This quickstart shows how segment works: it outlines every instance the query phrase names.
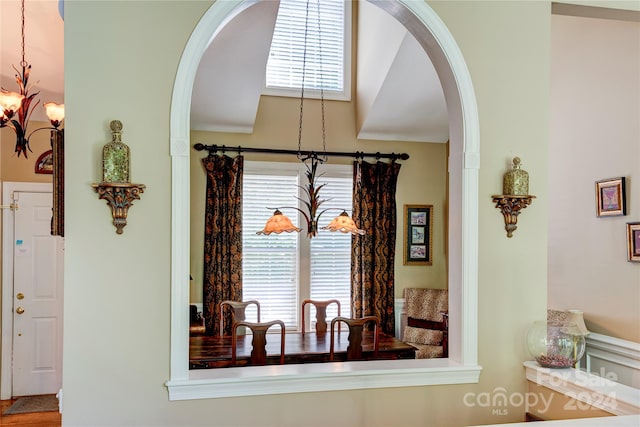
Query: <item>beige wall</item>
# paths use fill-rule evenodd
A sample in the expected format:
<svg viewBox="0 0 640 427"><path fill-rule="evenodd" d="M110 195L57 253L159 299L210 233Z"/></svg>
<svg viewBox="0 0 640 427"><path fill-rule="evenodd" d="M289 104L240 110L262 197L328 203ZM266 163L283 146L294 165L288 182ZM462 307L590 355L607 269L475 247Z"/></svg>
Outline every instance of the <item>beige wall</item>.
<svg viewBox="0 0 640 427"><path fill-rule="evenodd" d="M398 225L396 252L396 297L401 298L403 287L422 287L447 288L445 245L444 232L446 226L445 217L446 181L446 144L432 144L409 142L390 142L366 140L356 140L354 133L355 125L354 102L326 101L327 151L409 153L409 161L400 161L401 166L396 197ZM238 134L203 132L192 132L192 145L196 143L251 147L267 147L297 150L297 139L299 112L299 99L263 96L258 110L256 124L253 134ZM403 204L429 204L434 206L433 266L403 266ZM191 271L194 278L191 287L191 302L202 302L204 207L206 188L206 177L201 162L207 152L193 152L191 158ZM302 149L322 149L319 102L310 100L305 103L305 117ZM246 160L299 162L294 155L262 155L250 153L242 153ZM351 164L353 159L331 157L327 164ZM371 157L365 161L375 162Z"/></svg>
<svg viewBox="0 0 640 427"><path fill-rule="evenodd" d="M527 389L522 363L527 357L523 342L528 323L544 315L546 306L547 218L547 166L550 4L545 2L429 2L451 31L461 49L471 73L478 101L481 136L481 161L479 192L479 363L484 367L478 384L380 389L170 402L164 383L169 377L170 316L170 206L169 107L176 68L188 36L209 4L202 1L126 2L77 1L65 3L65 59L66 147L66 172L64 378L64 425L235 425L456 426L524 420L524 407L492 408L463 399L503 387L509 393L523 393ZM147 184L147 190L129 211L129 219L123 235L116 235L107 207L95 195L89 184L100 180L100 149L109 139L108 124L111 119L121 119L124 125L123 139L131 148L133 181ZM506 239L502 217L490 200L499 191L508 160L518 154L531 175L531 190L538 198L521 216L515 238ZM417 153L407 164L407 168L420 157ZM97 100L87 109L86 98Z"/></svg>
<svg viewBox="0 0 640 427"><path fill-rule="evenodd" d="M548 307L559 309L577 308L584 311L585 323L591 331L640 343L640 264L627 262L626 223L640 221L640 195L638 189L640 171L640 23L634 22L552 15L551 119L549 155L549 206ZM627 216L596 218L595 181L624 176L627 181Z"/></svg>
<svg viewBox="0 0 640 427"><path fill-rule="evenodd" d="M52 182L52 175L48 174L35 174L35 163L39 156L46 151L51 149L50 135L50 131L46 130L42 130L34 133L30 140L30 146L32 151L27 151L28 157L25 159L23 155L18 158L15 152L15 133L9 127L0 129L0 181L29 182ZM28 126L29 131L43 127L50 127L49 123L41 122L31 121Z"/></svg>

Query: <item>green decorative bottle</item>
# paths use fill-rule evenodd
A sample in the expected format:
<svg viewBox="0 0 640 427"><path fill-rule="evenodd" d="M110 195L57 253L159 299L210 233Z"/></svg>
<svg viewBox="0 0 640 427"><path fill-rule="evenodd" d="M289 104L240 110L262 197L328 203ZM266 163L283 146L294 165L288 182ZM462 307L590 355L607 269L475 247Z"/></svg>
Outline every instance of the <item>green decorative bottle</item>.
<svg viewBox="0 0 640 427"><path fill-rule="evenodd" d="M520 165L521 161L519 157L515 157L513 160L513 169L505 173L503 181L503 195L516 195L521 196L528 195L529 187L529 174L524 170L520 169Z"/></svg>
<svg viewBox="0 0 640 427"><path fill-rule="evenodd" d="M113 120L110 124L112 135L112 141L104 145L103 150L103 182L108 183L130 183L130 178L129 172L130 164L130 150L128 146L122 142L121 132L123 127L122 123L118 120Z"/></svg>

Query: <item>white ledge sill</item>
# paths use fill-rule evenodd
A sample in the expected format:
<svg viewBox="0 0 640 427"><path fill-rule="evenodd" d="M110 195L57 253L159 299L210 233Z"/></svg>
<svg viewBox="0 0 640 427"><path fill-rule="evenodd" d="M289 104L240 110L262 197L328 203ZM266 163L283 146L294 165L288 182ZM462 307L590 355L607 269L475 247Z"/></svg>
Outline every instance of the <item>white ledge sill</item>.
<svg viewBox="0 0 640 427"><path fill-rule="evenodd" d="M325 363L290 365L273 365L257 367L226 368L189 371L189 378L184 380L171 379L166 383L169 393L169 400L185 400L311 392L359 389L450 384L478 383L481 368L477 365L464 366L448 359L431 359L429 360L409 360Z"/></svg>
<svg viewBox="0 0 640 427"><path fill-rule="evenodd" d="M587 372L572 368L556 369L544 368L534 361L524 361L527 380L563 394L569 397L615 415L635 415L640 414L640 390Z"/></svg>

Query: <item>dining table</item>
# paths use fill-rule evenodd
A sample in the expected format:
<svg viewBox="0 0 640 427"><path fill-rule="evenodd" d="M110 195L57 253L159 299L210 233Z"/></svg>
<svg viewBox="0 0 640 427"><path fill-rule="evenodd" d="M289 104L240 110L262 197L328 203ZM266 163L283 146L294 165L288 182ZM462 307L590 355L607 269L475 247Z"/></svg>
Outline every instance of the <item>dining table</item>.
<svg viewBox="0 0 640 427"><path fill-rule="evenodd" d="M190 336L189 355L189 369L208 369L250 365L250 356L252 348L252 334L237 336L236 363L232 365L232 336L226 336L198 334ZM319 334L313 331L303 334L296 332L286 332L284 364L318 363L330 362L330 332ZM374 355L374 332L365 330L362 334L362 360L381 360L414 359L416 348L388 334L379 333L378 354ZM266 339L267 365L280 364L280 345L281 335L277 333L268 333ZM349 344L348 331L335 332L334 353L333 361L343 362L347 360L347 348Z"/></svg>

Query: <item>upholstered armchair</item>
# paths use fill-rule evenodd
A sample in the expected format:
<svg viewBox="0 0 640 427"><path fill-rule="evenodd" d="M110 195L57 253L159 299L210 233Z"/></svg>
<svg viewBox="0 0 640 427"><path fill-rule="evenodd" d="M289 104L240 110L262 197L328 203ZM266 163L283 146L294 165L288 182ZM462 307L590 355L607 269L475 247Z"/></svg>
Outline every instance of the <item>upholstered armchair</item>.
<svg viewBox="0 0 640 427"><path fill-rule="evenodd" d="M403 340L416 348L416 358L439 358L448 357L448 291L444 289L416 288L405 288L404 293L407 315L407 325L404 329Z"/></svg>

